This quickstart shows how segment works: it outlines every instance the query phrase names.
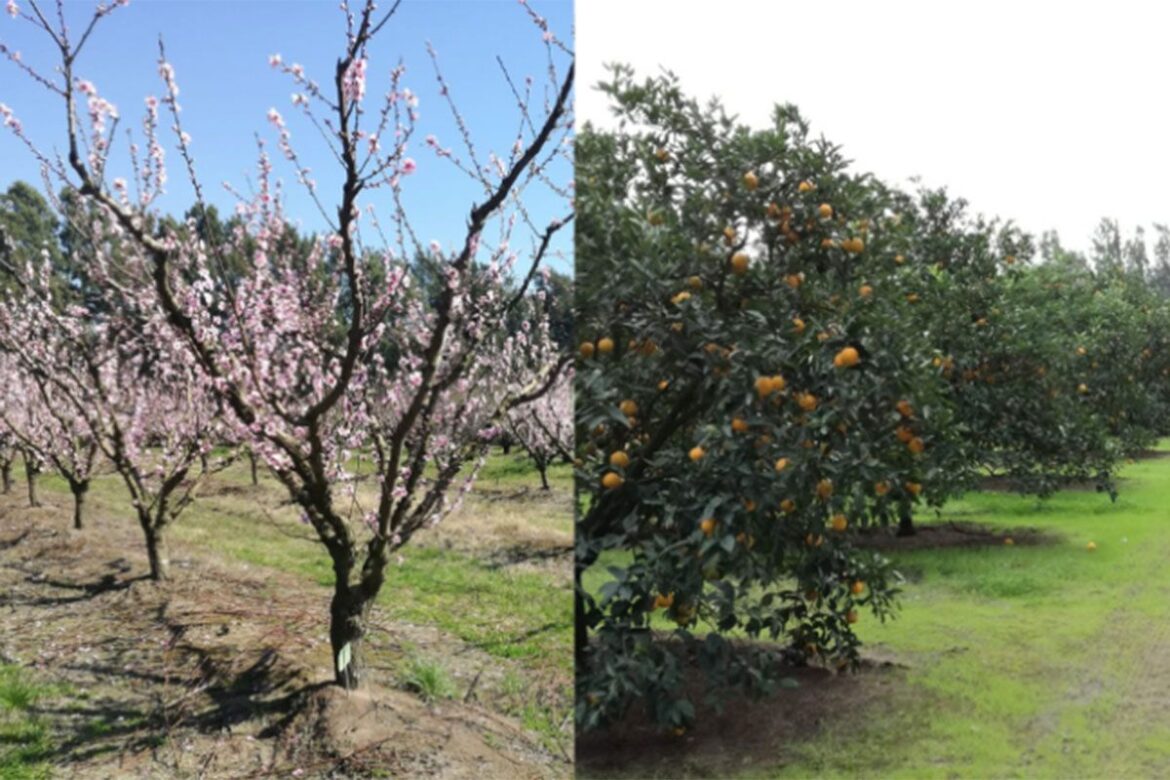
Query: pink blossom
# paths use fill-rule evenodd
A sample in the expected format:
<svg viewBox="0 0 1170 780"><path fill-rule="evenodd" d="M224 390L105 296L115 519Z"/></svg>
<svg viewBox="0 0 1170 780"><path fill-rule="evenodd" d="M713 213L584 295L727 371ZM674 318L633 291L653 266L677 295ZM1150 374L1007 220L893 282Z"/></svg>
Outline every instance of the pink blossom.
<svg viewBox="0 0 1170 780"><path fill-rule="evenodd" d="M271 67L275 68L279 67L282 63L282 56L278 53L271 54L268 59L268 62Z"/></svg>
<svg viewBox="0 0 1170 780"><path fill-rule="evenodd" d="M417 166L414 160L408 157L403 160L401 167L401 171L403 175L410 175L416 171Z"/></svg>
<svg viewBox="0 0 1170 780"><path fill-rule="evenodd" d="M19 12L19 9L15 0L8 0L6 6L6 10L9 15L14 18L18 16Z"/></svg>

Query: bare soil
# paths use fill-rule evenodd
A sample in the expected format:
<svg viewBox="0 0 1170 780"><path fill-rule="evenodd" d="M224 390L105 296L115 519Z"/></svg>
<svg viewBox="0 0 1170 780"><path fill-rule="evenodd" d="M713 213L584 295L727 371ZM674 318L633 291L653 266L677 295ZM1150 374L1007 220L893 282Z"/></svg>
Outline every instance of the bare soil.
<svg viewBox="0 0 1170 780"><path fill-rule="evenodd" d="M693 664L689 665L691 699L697 703L693 727L679 735L654 725L643 706L634 706L615 724L578 736L576 754L578 778L718 778L747 775L767 769L774 770L791 760L802 745L827 729L847 729L865 719L879 718L905 696L902 668L885 660L870 658L857 673L841 672L818 666L785 668L783 675L795 684L758 699L729 695L721 709L703 702L702 675Z"/></svg>
<svg viewBox="0 0 1170 780"><path fill-rule="evenodd" d="M953 521L945 523L916 524L914 535L899 538L894 527L877 529L860 534L856 540L859 547L886 552L907 550L1001 546L1006 544L1023 545L1040 545L1053 543L1057 538L1037 529L1024 528L1000 529L977 523Z"/></svg>
<svg viewBox="0 0 1170 780"><path fill-rule="evenodd" d="M396 686L387 660L399 645L436 642L458 643L428 627L384 624L376 611L370 644L382 648L368 656L368 684L362 692L348 693L329 685L330 655L325 622L328 591L289 574L228 563L184 548L180 558L172 556L173 580L160 585L141 578L147 566L136 524L93 514L84 532L72 531L66 506L28 509L17 491L0 499L0 662L22 666L39 682L52 684L59 693L37 702L34 715L47 721L59 748L54 770L75 778L152 778L331 777L539 778L568 776L573 771L566 757L554 755L515 721L476 702L472 685L466 697L431 705ZM472 658L475 649L459 648L465 663L483 670L492 658Z"/></svg>

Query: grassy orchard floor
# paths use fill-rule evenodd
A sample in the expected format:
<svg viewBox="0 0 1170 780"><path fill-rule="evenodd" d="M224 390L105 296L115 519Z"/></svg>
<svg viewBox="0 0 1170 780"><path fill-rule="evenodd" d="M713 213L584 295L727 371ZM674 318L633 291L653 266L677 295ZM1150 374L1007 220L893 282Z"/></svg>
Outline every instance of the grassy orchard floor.
<svg viewBox="0 0 1170 780"><path fill-rule="evenodd" d="M554 466L551 493L539 490L539 477L521 455L492 455L463 508L438 527L419 533L391 568L374 616L375 628L367 643L366 659L373 681L436 701L436 730L460 718L473 726L501 717L505 726L478 734L488 746L501 739L524 742L510 731L509 722L531 737L531 746L504 750L504 764L528 753L545 755L531 773L520 767L518 776L562 776L570 774L572 731L571 468ZM252 487L245 463L212 478L198 499L170 531L170 551L181 600L199 597L192 589L206 569L208 578L240 576L244 590L305 622L291 628L301 646L289 653L293 663L313 659L305 674L314 683L330 678L325 624L332 574L327 555L286 502L284 490L268 477ZM39 655L41 636L0 637L0 778L53 775L66 752L70 771L89 777L124 772L120 764L107 764L126 737L102 743L103 734L125 728L124 717L113 723L114 711L141 716L135 727L150 733L161 716L133 678L115 673L101 678L106 689L91 694L60 655L46 662ZM103 566L119 553L125 556L121 577L133 578L146 572L140 534L118 477L106 474L95 481L89 497L90 527L78 534L70 531L70 498L63 480L46 476L38 482L44 509L25 509L21 482L0 504L0 541L11 542L26 527L50 536L76 560ZM27 576L40 554L28 541L0 547L0 567L23 589L0 598L13 621L63 625L78 618L78 608L66 615L42 609L68 609L70 601L97 610L88 600L35 591L45 575ZM167 734L146 733L145 743L193 741L194 749L223 754L223 747L179 725ZM258 654L270 638L247 639L248 614L224 618L223 634ZM86 583L95 575L65 566L48 572L51 580ZM124 592L92 599L161 598L142 581ZM75 722L93 696L120 703L85 715L91 722ZM463 717L458 708L470 689L479 708ZM444 776L463 776L457 769L415 765ZM95 636L84 651L100 653L105 637ZM193 700L181 689L164 691L167 699ZM52 713L70 713L65 735ZM224 605L208 602L209 613ZM56 641L60 628L43 641Z"/></svg>
<svg viewBox="0 0 1170 780"><path fill-rule="evenodd" d="M810 724L798 734L759 735L746 752L696 735L718 726L700 721L688 736L663 740L657 754L634 775L678 776L680 766L693 775L793 778L816 777L1146 777L1170 775L1170 475L1170 457L1152 457L1124 467L1118 502L1090 491L1064 491L1045 502L999 493L976 493L948 506L938 522L975 522L1003 529L1032 528L1056 538L1048 544L904 551L890 554L907 579L897 619L882 625L864 613L858 628L868 657L895 663L894 669L804 683L832 688L829 709L787 716ZM756 712L782 708L783 691ZM804 702L816 696L815 690L802 693Z"/></svg>

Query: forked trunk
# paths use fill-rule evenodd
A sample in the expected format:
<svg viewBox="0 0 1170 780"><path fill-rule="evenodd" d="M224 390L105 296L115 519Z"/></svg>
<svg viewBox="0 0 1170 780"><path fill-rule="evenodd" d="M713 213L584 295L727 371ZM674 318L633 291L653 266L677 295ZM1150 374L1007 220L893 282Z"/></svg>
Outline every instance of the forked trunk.
<svg viewBox="0 0 1170 780"><path fill-rule="evenodd" d="M74 501L73 527L77 530L83 529L83 518L85 501L89 486L88 480L83 481L71 481L70 486Z"/></svg>
<svg viewBox="0 0 1170 780"><path fill-rule="evenodd" d="M37 477L40 472L40 468L26 453L25 457L26 479L29 503L30 507L39 507L40 505L37 494L37 488L36 481Z"/></svg>
<svg viewBox="0 0 1170 780"><path fill-rule="evenodd" d="M356 690L361 686L363 671L361 663L361 641L364 634L365 620L370 601L362 595L360 588L352 588L339 578L331 603L330 639L336 684L348 690Z"/></svg>
<svg viewBox="0 0 1170 780"><path fill-rule="evenodd" d="M2 486L3 494L8 494L11 492L13 483L12 475L13 467L13 461L10 459L0 463L0 481L2 481Z"/></svg>
<svg viewBox="0 0 1170 780"><path fill-rule="evenodd" d="M155 526L148 515L142 514L140 519L146 542L151 579L157 581L167 581L170 576L170 560L163 528Z"/></svg>

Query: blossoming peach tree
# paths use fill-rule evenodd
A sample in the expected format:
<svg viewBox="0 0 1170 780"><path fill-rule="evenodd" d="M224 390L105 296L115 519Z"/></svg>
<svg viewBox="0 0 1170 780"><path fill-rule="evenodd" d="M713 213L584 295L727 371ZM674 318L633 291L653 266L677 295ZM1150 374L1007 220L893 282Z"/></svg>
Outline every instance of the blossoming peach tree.
<svg viewBox="0 0 1170 780"><path fill-rule="evenodd" d="M130 176L111 178L106 170L118 111L78 74L78 57L94 28L116 8L100 4L79 38L31 0L15 13L47 35L59 57L59 79L23 68L61 102L68 154L63 164L33 149L48 169L109 218L102 246L117 248L119 257L141 257L144 279L135 275L126 288L165 321L166 331L151 334L149 340L175 346L192 366L223 411L228 436L253 450L284 487L329 556L336 577L330 611L330 638L336 683L355 688L363 678L359 650L371 606L383 588L394 552L456 507L485 457L489 430L500 425L510 410L537 399L554 387L569 360L549 344L544 312L531 295L557 232L570 222L571 182L564 180L571 133L572 53L533 9L523 6L544 40L548 85L508 79L517 103L517 134L507 151L482 156L433 55L440 95L458 126L463 151L455 152L430 136L422 143L435 165L455 165L482 194L467 214L455 250L419 239L405 208L407 183L425 167L409 155L418 115L418 95L404 85L405 67L390 69L385 99L375 106L367 98L372 39L391 22L399 3L382 11L370 0L354 8L344 1L345 44L335 68L324 82L275 54L269 64L294 83L293 110L324 139L324 154L339 166L341 185L332 203L313 178L290 122L275 108L268 112L279 153L328 226L306 254L286 252L280 240L288 223L266 145L260 144L256 195L239 199L237 227L219 240L201 235L190 225L171 230L158 219L156 200L166 183L162 117L172 126L175 147L204 210L193 140L183 128L176 71L160 46L161 95L147 99L140 146L131 147L136 164ZM566 205L558 216L538 225L527 196L539 188ZM372 465L359 483L353 463L359 456ZM225 258L244 255L248 262L227 274ZM7 109L3 121L25 139L16 116ZM381 219L374 207L375 194L391 206ZM418 282L422 274L440 283L430 289Z"/></svg>

